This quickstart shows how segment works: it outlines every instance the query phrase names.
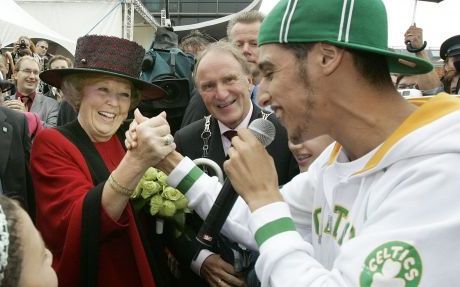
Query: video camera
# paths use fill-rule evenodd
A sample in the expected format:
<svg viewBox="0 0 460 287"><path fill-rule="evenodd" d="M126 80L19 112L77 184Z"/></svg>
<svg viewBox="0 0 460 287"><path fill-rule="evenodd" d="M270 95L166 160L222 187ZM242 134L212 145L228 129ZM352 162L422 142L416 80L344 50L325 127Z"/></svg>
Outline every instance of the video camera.
<svg viewBox="0 0 460 287"><path fill-rule="evenodd" d="M22 39L18 45L17 53L21 56L30 55L31 51L30 53L29 47L24 39Z"/></svg>
<svg viewBox="0 0 460 287"><path fill-rule="evenodd" d="M23 50L28 48L26 43L25 40L22 39L20 42L19 47L20 49L24 49Z"/></svg>
<svg viewBox="0 0 460 287"><path fill-rule="evenodd" d="M15 84L8 80L0 80L0 92L3 93L10 91L10 90L14 91L13 94L15 93Z"/></svg>
<svg viewBox="0 0 460 287"><path fill-rule="evenodd" d="M423 95L421 91L417 89L407 88L409 89L398 89L398 92L405 98L411 98L418 97L422 97Z"/></svg>
<svg viewBox="0 0 460 287"><path fill-rule="evenodd" d="M155 84L163 88L167 93L166 97L160 100L146 101L142 101L139 105L139 109L141 113L148 117L156 116L163 111L167 111L167 119L171 127L172 134L180 127L185 110L195 89L192 74L195 62L193 55L184 52L178 48L177 39L177 35L172 31L166 28L160 27L157 31L156 37L150 48L144 57L142 65L142 72L140 78L145 81Z"/></svg>
<svg viewBox="0 0 460 287"><path fill-rule="evenodd" d="M167 92L167 96L160 100L152 101L152 107L157 108L179 108L187 106L193 86L192 71L195 59L190 54L186 54L177 48L173 48L166 50L153 48L148 51L145 56L143 61L141 79L157 85L161 87Z"/></svg>

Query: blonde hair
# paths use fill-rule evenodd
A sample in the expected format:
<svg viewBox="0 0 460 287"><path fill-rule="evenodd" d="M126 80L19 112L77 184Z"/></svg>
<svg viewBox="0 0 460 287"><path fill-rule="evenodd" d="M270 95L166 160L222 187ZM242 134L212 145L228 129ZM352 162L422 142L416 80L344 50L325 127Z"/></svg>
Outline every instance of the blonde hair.
<svg viewBox="0 0 460 287"><path fill-rule="evenodd" d="M15 66L14 71L17 72L19 71L21 66L23 62L27 60L31 60L37 64L40 69L40 65L38 61L33 57L28 55L24 55L26 56L22 56L16 63Z"/></svg>
<svg viewBox="0 0 460 287"><path fill-rule="evenodd" d="M255 10L250 10L252 11L248 11L242 12L238 14L229 20L227 27L227 36L230 40L230 33L232 29L237 23L250 24L258 22L262 23L264 19L264 15L259 11Z"/></svg>
<svg viewBox="0 0 460 287"><path fill-rule="evenodd" d="M202 33L198 30L194 30L190 32L190 34L182 38L179 45L181 50L192 54L195 56L198 56L200 52L204 50L210 43L216 42L217 41L210 36Z"/></svg>
<svg viewBox="0 0 460 287"><path fill-rule="evenodd" d="M64 99L70 103L78 113L80 107L82 95L83 88L88 85L98 82L105 78L110 78L114 77L124 79L120 77L112 76L101 73L85 72L77 73L66 76L64 78L61 85L61 90L62 90ZM141 92L135 88L131 81L127 79L125 80L131 83L131 95L130 110L134 109L140 103Z"/></svg>

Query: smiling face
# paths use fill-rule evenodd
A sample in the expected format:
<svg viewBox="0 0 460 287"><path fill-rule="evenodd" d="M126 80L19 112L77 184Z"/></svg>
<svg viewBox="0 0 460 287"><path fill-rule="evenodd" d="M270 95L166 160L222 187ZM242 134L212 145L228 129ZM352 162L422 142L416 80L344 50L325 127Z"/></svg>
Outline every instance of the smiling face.
<svg viewBox="0 0 460 287"><path fill-rule="evenodd" d="M25 58L18 62L19 66L16 66L15 69L16 70L13 77L16 81L17 90L24 95L28 95L36 91L37 87L39 83L39 75L40 69L39 64L34 60Z"/></svg>
<svg viewBox="0 0 460 287"><path fill-rule="evenodd" d="M322 151L334 141L331 137L327 135L323 135L303 142L299 144L294 144L290 141L288 142L290 150L294 156L299 166L300 171L303 172L307 171L312 162L322 153Z"/></svg>
<svg viewBox="0 0 460 287"><path fill-rule="evenodd" d="M240 63L229 52L219 49L215 49L208 52L203 56L198 64L195 77L198 90L209 112L226 126L233 129L243 120L248 113L250 108L250 93L251 89L250 80L250 75L245 73Z"/></svg>
<svg viewBox="0 0 460 287"><path fill-rule="evenodd" d="M320 124L319 120L326 109L328 105L326 98L319 96L318 90L318 86L321 85L321 80L319 80L310 56L314 51L309 52L307 57L301 61L296 57L292 51L288 50L277 44L267 44L260 47L259 67L261 68L262 79L258 87L257 100L261 106L265 106L270 105L272 109L283 125L288 131L289 137L294 144L298 144L315 137L327 133L327 126Z"/></svg>
<svg viewBox="0 0 460 287"><path fill-rule="evenodd" d="M81 94L82 97L78 115L78 119L82 127L93 142L104 142L108 140L113 136L127 116L129 110L131 99L131 82L121 78L105 76L96 76L97 78L83 87Z"/></svg>
<svg viewBox="0 0 460 287"><path fill-rule="evenodd" d="M20 225L19 236L21 240L21 245L23 256L23 258L18 286L53 287L58 287L58 282L57 277L55 272L51 266L52 264L53 257L51 253L45 246L42 237L34 226L31 220L24 210L17 208L18 216L19 219L18 224Z"/></svg>

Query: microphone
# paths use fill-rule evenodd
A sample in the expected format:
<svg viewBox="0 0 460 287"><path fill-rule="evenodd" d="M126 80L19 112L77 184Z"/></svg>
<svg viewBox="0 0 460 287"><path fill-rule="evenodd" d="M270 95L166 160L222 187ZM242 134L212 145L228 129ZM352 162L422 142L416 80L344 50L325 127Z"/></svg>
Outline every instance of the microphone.
<svg viewBox="0 0 460 287"><path fill-rule="evenodd" d="M230 180L227 178L224 183L219 194L214 203L208 215L202 225L195 239L202 245L208 248L212 247L215 241L215 237L219 234L222 227L235 202L238 197L238 195L232 186ZM259 118L250 123L248 128L261 143L265 147L269 145L274 140L276 132L275 127L272 122L266 119Z"/></svg>

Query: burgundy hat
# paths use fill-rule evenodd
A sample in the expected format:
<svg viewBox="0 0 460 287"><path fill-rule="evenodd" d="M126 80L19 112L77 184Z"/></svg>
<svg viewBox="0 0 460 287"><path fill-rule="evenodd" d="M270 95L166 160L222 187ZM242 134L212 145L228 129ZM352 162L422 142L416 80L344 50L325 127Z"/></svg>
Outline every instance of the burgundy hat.
<svg viewBox="0 0 460 287"><path fill-rule="evenodd" d="M67 69L52 69L40 73L40 79L49 85L60 88L64 77L72 74L81 73L99 73L119 77L130 80L137 89L141 91L143 100L152 100L161 98L165 96L166 92L158 86L139 79L142 61L145 54L145 50L135 42L111 36L89 35L78 38L76 49L75 58L75 67Z"/></svg>

